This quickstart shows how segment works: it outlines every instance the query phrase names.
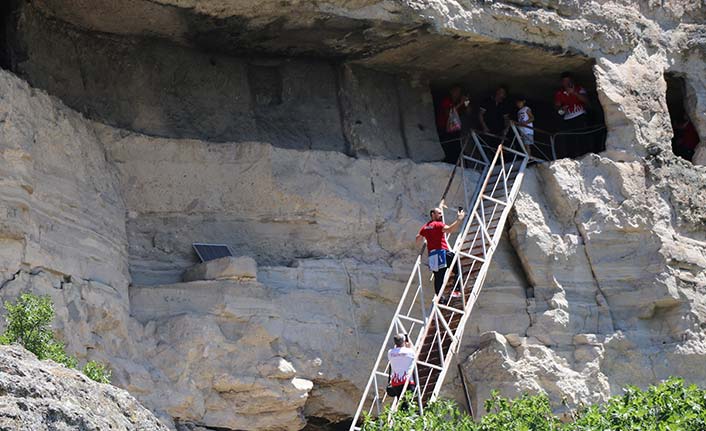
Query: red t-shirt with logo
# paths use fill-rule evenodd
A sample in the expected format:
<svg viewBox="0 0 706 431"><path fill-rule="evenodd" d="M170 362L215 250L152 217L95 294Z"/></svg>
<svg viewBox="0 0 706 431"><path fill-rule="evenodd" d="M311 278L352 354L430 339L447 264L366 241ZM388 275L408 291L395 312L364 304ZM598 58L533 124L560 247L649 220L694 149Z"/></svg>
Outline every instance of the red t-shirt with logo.
<svg viewBox="0 0 706 431"><path fill-rule="evenodd" d="M445 224L441 221L430 221L420 228L419 234L425 238L427 242L428 250L437 250L442 249L449 250L443 230Z"/></svg>
<svg viewBox="0 0 706 431"><path fill-rule="evenodd" d="M570 93L563 89L558 90L555 94L554 99L556 105L565 106L567 107L566 111L564 114L564 119L567 120L578 117L586 112L585 104L577 97L577 93L583 96L587 94L586 90L582 87L578 85L574 87L574 93Z"/></svg>
<svg viewBox="0 0 706 431"><path fill-rule="evenodd" d="M450 97L446 97L440 102L439 109L437 117L437 128L440 130L445 131L447 126L450 110L453 106L453 103Z"/></svg>

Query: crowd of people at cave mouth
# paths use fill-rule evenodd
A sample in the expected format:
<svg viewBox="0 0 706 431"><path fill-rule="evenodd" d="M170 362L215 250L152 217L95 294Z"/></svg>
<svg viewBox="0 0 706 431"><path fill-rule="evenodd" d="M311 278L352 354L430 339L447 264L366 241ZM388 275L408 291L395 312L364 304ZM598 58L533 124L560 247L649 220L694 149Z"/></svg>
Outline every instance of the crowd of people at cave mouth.
<svg viewBox="0 0 706 431"><path fill-rule="evenodd" d="M534 157L542 158L551 152L545 149L543 154L535 149L534 132L534 114L525 96L518 94L509 96L507 88L503 86L497 87L493 95L477 104L473 103L460 86L456 85L451 88L448 95L442 99L438 107L437 118L437 129L446 156L445 161L455 164L460 152L459 137L470 127L484 132L484 140L487 144L496 146L507 138L512 138L509 134L510 122L515 122L524 143ZM561 119L561 132L585 130L589 127L588 114L590 107L589 99L586 89L575 82L571 73L565 71L561 76L560 87L554 94L553 102L557 113ZM557 157L576 157L589 152L596 152L602 144L602 136L590 133L561 135L556 138Z"/></svg>

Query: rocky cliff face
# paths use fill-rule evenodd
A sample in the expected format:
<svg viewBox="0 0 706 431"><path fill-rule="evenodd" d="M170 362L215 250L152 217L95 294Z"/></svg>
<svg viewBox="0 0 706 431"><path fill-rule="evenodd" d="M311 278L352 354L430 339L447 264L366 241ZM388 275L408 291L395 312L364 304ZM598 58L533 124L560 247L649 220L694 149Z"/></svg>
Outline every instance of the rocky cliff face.
<svg viewBox="0 0 706 431"><path fill-rule="evenodd" d="M51 294L57 307L59 331L77 356L110 362L118 383L176 429L302 429L310 417L336 422L350 416L415 256L413 235L444 188L451 167L433 161L441 158L433 124L430 84L466 79L489 87L504 79L542 94L552 90L552 75L565 68L593 76L608 128L606 151L577 160L562 160L530 168L486 285L468 328L461 358L477 409L492 388L510 395L526 390L548 392L556 405L599 402L629 384L646 384L673 374L706 385L703 294L706 289L706 172L701 148L692 165L673 156L668 148L672 133L665 98L665 71L684 77L687 91L686 110L706 137L703 6L695 2L463 2L447 1L363 2L242 2L102 1L42 0L20 5L6 20L14 30L6 61L21 78L0 70L0 208L7 216L0 221L0 295L7 299L25 290ZM223 242L258 263L257 278L181 282L182 273L197 261L189 246L194 241ZM446 396L460 397L458 375L448 376ZM461 202L461 185L455 184L450 201Z"/></svg>
<svg viewBox="0 0 706 431"><path fill-rule="evenodd" d="M158 421L152 413L143 407L128 393L111 385L94 382L75 370L68 369L51 361L38 361L34 355L18 346L1 346L0 351L0 387L2 391L0 413L0 427L7 429L35 430L39 431L63 429L71 429L91 431L110 429L125 431L137 430L146 431L166 431L168 428Z"/></svg>

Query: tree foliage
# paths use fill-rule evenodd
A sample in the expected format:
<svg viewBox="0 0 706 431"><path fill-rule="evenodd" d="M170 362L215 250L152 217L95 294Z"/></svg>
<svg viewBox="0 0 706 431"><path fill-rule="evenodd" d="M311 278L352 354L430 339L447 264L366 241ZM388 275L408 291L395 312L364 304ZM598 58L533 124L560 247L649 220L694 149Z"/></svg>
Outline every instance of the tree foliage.
<svg viewBox="0 0 706 431"><path fill-rule="evenodd" d="M485 404L486 414L478 421L473 421L451 401L443 400L430 404L421 415L412 401L409 410L399 410L390 416L386 413L379 418L366 418L363 427L364 431L381 431L385 430L420 431L425 430L456 431L706 431L706 391L694 385L685 385L682 379L672 378L645 390L634 387L625 388L623 395L614 397L603 404L582 408L574 412L572 421L564 424L552 412L549 400L545 395L523 395L513 400L502 397L495 390Z"/></svg>
<svg viewBox="0 0 706 431"><path fill-rule="evenodd" d="M14 302L5 302L6 316L6 330L0 337L0 344L9 344L16 343L21 345L26 349L36 355L39 360L50 359L71 368L77 368L78 362L75 357L69 355L66 351L64 343L55 339L51 325L54 318L54 308L50 296L40 296L24 293ZM89 361L82 370L89 378L102 383L110 383L111 374L104 364L93 361Z"/></svg>

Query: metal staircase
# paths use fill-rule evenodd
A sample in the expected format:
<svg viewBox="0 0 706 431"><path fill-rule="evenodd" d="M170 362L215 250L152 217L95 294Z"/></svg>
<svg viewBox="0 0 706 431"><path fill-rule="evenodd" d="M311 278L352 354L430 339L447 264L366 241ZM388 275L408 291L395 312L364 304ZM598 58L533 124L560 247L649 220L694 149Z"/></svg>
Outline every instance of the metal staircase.
<svg viewBox="0 0 706 431"><path fill-rule="evenodd" d="M520 188L529 157L517 129L512 125L512 141L507 146L491 147L474 131L465 141L461 155L442 197L440 206L442 210L450 188L456 177L456 171L460 169L466 207L472 209L467 215L451 250L456 254L448 269L455 268L457 276L447 269L441 295L434 296L429 307L425 302L425 290L429 291L431 284L422 282L428 277L423 249L418 256L378 355L350 428L351 431L362 430L361 422L364 415L376 417L384 413L385 406L389 406L392 413L398 408L399 399L388 397L385 390L388 383L390 368L386 353L392 346L391 339L397 333L406 333L414 342L415 360L410 370L416 385L412 393L421 413L428 402L433 401L439 394L445 377L459 348L464 329L479 295L503 230L506 220ZM469 194L468 179L478 171L482 172L473 193ZM454 291L463 294L453 296ZM405 383L403 394L408 390Z"/></svg>

